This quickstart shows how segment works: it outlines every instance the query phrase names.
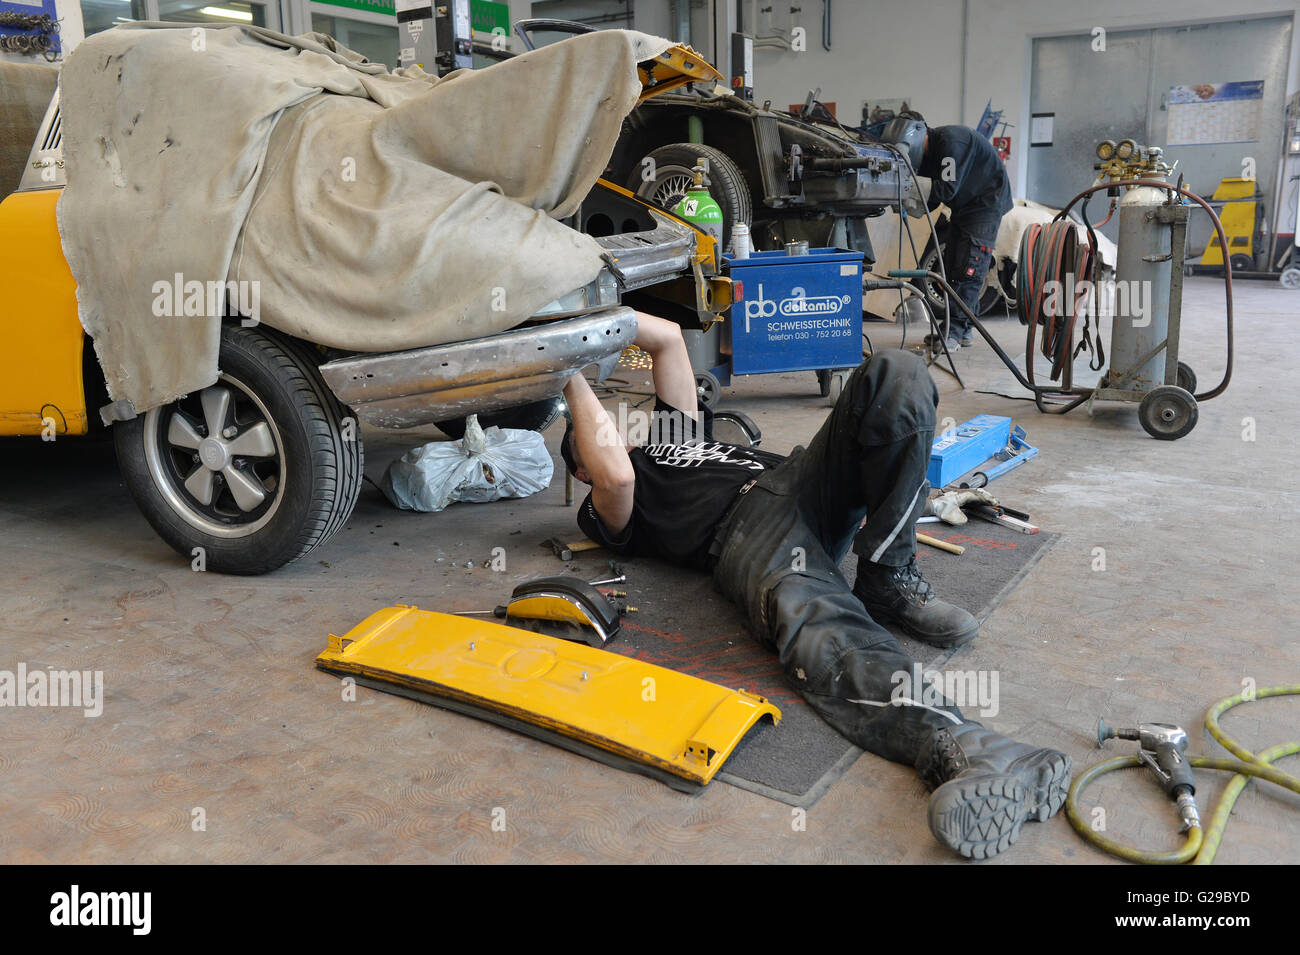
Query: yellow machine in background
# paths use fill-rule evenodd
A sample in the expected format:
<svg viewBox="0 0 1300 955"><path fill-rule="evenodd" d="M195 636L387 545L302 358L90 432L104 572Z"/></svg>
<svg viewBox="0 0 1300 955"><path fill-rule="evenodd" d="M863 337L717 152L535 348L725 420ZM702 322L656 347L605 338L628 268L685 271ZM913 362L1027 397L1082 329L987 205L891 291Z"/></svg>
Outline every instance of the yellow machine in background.
<svg viewBox="0 0 1300 955"><path fill-rule="evenodd" d="M1259 213L1259 201L1262 197L1257 191L1257 181L1253 178L1224 177L1211 197L1211 203L1223 203L1219 216L1229 243L1233 270L1254 270L1254 239ZM1207 267L1223 267L1223 254L1216 237L1212 234L1198 264Z"/></svg>

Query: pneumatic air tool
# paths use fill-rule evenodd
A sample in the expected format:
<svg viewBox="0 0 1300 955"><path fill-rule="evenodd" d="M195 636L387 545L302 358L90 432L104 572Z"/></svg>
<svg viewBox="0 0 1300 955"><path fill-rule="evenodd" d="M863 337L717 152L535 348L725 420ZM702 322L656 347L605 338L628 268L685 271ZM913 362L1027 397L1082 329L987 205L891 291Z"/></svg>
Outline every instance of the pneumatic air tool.
<svg viewBox="0 0 1300 955"><path fill-rule="evenodd" d="M1185 830L1201 826L1198 810L1194 800L1195 785L1190 764L1184 754L1188 745L1188 736L1180 726L1166 723L1142 723L1135 729L1115 729L1108 727L1103 718L1099 719L1097 731L1098 747L1103 747L1106 740L1114 738L1140 741L1138 759L1153 772L1170 798L1175 801Z"/></svg>
<svg viewBox="0 0 1300 955"><path fill-rule="evenodd" d="M1224 732L1219 721L1228 711L1243 704L1276 697L1300 695L1300 684L1268 687L1250 686L1248 690L1212 704L1205 717L1205 732L1236 758L1186 755L1189 739L1180 726L1162 723L1142 723L1135 729L1112 729L1099 720L1096 737L1100 747L1112 737L1139 741L1139 753L1102 761L1075 775L1064 809L1071 826L1085 841L1120 859L1147 864L1210 864L1218 851L1235 802L1251 779L1263 780L1300 795L1300 779L1277 769L1272 763L1288 755L1300 754L1300 739L1279 744L1254 753ZM1117 770L1144 765L1154 773L1169 796L1177 803L1179 814L1184 823L1185 842L1175 850L1145 850L1104 835L1104 815L1087 818L1079 805L1085 789L1094 781ZM1226 771L1234 774L1202 828L1194 798L1193 768Z"/></svg>

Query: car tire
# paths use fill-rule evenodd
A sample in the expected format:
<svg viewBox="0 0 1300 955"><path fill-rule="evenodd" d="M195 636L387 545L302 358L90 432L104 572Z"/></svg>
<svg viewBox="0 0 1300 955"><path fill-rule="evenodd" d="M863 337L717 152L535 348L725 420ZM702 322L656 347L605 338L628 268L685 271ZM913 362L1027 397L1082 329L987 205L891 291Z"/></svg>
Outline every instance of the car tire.
<svg viewBox="0 0 1300 955"><path fill-rule="evenodd" d="M997 274L1003 290L986 284L982 290L976 311L977 316L983 316L990 313L1001 303L1006 304L1008 312L1014 311L1014 296L1005 295L1006 282L1003 276L1003 270L999 268ZM930 279L911 279L910 283L924 295L937 321L941 323L947 314L946 297L941 287ZM936 247L932 238L924 251L917 267L942 274L939 263L945 248L942 242ZM996 261L990 268L997 268Z"/></svg>
<svg viewBox="0 0 1300 955"><path fill-rule="evenodd" d="M999 303L1005 303L1002 293L998 288L986 285L982 291L977 310L977 315L981 317L990 314L996 308Z"/></svg>
<svg viewBox="0 0 1300 955"><path fill-rule="evenodd" d="M729 248L732 225L737 222L752 224L752 202L749 186L737 164L724 153L712 147L687 143L675 143L656 148L635 164L627 185L641 199L670 211L686 193L693 179L693 169L699 156L707 158L709 165L709 193L720 206L723 217L723 248ZM647 179L642 172L653 168L654 176ZM653 166L647 166L646 159L653 160Z"/></svg>
<svg viewBox="0 0 1300 955"><path fill-rule="evenodd" d="M112 427L120 471L139 509L160 536L197 569L244 575L263 574L301 557L333 536L345 524L358 498L363 476L363 449L355 421L318 374L315 354L305 344L267 329L227 325L222 328L218 381L209 387Z"/></svg>
<svg viewBox="0 0 1300 955"><path fill-rule="evenodd" d="M938 323L942 323L947 313L947 305L945 293L939 284L929 279L916 278L909 281L922 295ZM932 236L923 251L916 267L922 270L943 274L940 264L945 248L942 238L937 244Z"/></svg>
<svg viewBox="0 0 1300 955"><path fill-rule="evenodd" d="M519 406L485 414L480 414L478 418L480 427L485 430L490 427L495 426L505 429L529 430L541 432L547 429L559 416L562 400L560 395ZM438 428L445 434L454 439L459 439L464 436L467 418L460 418L436 422Z"/></svg>

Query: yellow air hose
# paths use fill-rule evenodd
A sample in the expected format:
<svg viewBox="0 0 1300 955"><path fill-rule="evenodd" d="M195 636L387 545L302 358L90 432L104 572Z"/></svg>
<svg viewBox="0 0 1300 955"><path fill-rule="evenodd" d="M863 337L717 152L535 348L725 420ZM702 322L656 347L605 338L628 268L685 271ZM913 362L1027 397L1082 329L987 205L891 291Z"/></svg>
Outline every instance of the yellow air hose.
<svg viewBox="0 0 1300 955"><path fill-rule="evenodd" d="M1180 849L1166 852L1139 849L1109 838L1094 830L1079 812L1078 801L1084 789L1101 776L1123 768L1143 765L1136 755L1116 758L1096 764L1075 778L1068 794L1065 807L1067 817L1074 828L1084 839L1112 855L1130 861L1148 864L1185 864L1208 865L1214 860L1235 801L1253 776L1300 794L1300 779L1270 765L1283 757L1300 753L1300 740L1279 744L1257 754L1251 752L1227 735L1219 725L1219 718L1229 710L1245 702L1287 695L1300 695L1300 684L1259 689L1252 694L1241 694L1216 702L1207 712L1205 725L1211 736L1238 759L1190 757L1187 762L1196 768L1221 770L1236 773L1217 803L1206 830L1193 826L1188 831L1186 841Z"/></svg>

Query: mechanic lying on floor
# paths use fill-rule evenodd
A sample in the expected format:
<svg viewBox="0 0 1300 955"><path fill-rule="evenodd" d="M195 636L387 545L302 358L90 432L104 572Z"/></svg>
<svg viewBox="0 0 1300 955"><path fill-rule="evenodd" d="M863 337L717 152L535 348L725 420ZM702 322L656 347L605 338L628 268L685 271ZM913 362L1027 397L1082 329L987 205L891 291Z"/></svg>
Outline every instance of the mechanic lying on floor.
<svg viewBox="0 0 1300 955"><path fill-rule="evenodd" d="M629 450L582 374L574 375L564 391L573 421L563 440L561 452L571 473L593 488L579 509L578 524L588 536L623 554L658 558L712 573L716 587L742 609L757 640L777 653L790 682L825 720L853 743L880 756L915 767L933 792L928 817L935 838L967 857L985 858L1010 846L1026 819L1046 820L1064 804L1071 760L1060 752L1019 744L964 718L954 705L922 706L922 688L912 686L913 662L878 621L893 622L924 642L949 647L973 639L979 626L970 614L937 598L916 567L915 523L928 501L927 469L939 395L921 359L900 350L881 351L854 370L832 412L807 449L788 456L696 438L699 416L693 371L677 324L639 312L637 344L653 357L657 423L673 434L652 436L653 443ZM860 559L852 589L837 567L851 544Z"/></svg>

